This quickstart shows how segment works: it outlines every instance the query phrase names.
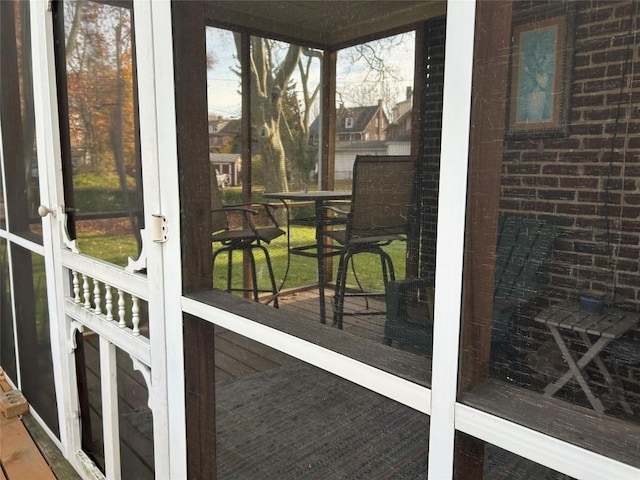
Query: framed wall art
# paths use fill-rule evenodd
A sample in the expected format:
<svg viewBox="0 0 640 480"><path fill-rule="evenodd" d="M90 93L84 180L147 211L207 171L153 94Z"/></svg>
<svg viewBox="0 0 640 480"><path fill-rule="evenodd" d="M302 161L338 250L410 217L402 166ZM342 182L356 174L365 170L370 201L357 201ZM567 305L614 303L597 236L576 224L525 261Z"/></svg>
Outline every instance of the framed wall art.
<svg viewBox="0 0 640 480"><path fill-rule="evenodd" d="M530 17L514 24L512 32L511 77L508 101L508 111L507 134L513 137L524 137L566 134L569 105L571 64L573 48L571 17L566 11L561 14L545 18Z"/></svg>

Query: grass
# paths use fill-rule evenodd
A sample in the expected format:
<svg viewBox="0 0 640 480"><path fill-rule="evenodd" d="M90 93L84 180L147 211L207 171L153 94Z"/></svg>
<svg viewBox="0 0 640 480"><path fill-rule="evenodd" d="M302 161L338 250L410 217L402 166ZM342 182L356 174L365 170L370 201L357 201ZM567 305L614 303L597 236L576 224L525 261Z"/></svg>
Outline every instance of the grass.
<svg viewBox="0 0 640 480"><path fill-rule="evenodd" d="M317 283L317 259L295 255L288 256L287 237L283 236L275 240L267 247L276 279L276 284L280 286L286 274L286 278L283 288L293 288ZM355 257L355 268L361 285L367 290L382 291L383 287L380 263L376 255L368 254L360 254ZM290 231L290 247L296 247L315 244L315 229L311 227L292 227ZM391 256L396 273L400 279L404 274L406 246L404 242L395 242L384 248ZM214 273L214 285L224 288L226 284L226 256L220 254ZM267 274L266 263L261 253L256 253L256 267L258 274L258 284L262 287L270 285ZM239 253L233 257L233 264L234 272L238 272L241 267L242 257ZM347 279L347 286L353 286L357 284L351 267ZM338 269L338 256L334 256L333 261L333 280ZM236 273L233 284L234 288L240 287L242 278ZM287 273L287 262L289 270Z"/></svg>
<svg viewBox="0 0 640 480"><path fill-rule="evenodd" d="M281 286L286 273L284 288L290 288L314 284L317 280L317 266L316 259L292 255L288 257L287 236L282 236L267 246L271 258L277 285ZM82 253L122 266L126 265L128 257L137 257L135 238L131 235L120 237L85 233L77 240ZM378 258L369 254L361 254L355 257L356 270L361 283L365 288L382 290L382 282ZM315 230L311 227L292 227L290 231L290 247L315 244ZM392 257L397 277L403 277L406 246L403 242L395 242L384 248ZM214 273L213 285L223 289L226 285L226 266L227 258L225 254L220 254ZM261 288L269 285L265 260L263 255L256 250L258 281ZM233 256L234 287L241 287L242 277L239 273L242 268L242 255L238 252ZM356 285L351 268L347 280L348 285ZM333 279L337 270L338 256L333 258L334 270Z"/></svg>
<svg viewBox="0 0 640 480"><path fill-rule="evenodd" d="M288 256L287 236L277 239L267 246L271 258L278 287L284 283L284 289L314 284L317 280L317 264L315 259L298 256ZM74 176L74 187L83 207L82 211L104 211L124 208L122 193L119 189L119 178L115 175L103 175L81 174ZM130 234L120 236L82 231L78 231L78 244L81 251L86 254L122 266L128 265L128 257L137 258L137 244L134 236ZM355 262L359 282L367 289L382 290L382 282L378 257L368 254L356 255ZM315 244L315 230L311 227L291 227L289 239L291 247ZM406 245L402 242L395 242L384 249L391 255L397 275L402 278L404 272ZM213 285L223 288L226 284L226 258L223 253L219 258L214 274ZM256 251L257 270L259 286L269 286L265 257ZM242 197L241 186L221 190L223 204L240 203ZM240 287L242 282L240 273L242 266L242 254L236 253L233 258L234 280L234 287ZM313 207L299 207L289 213L301 217L313 215ZM351 268L347 280L347 285L355 285L356 281ZM337 190L344 190L350 188L351 182L346 180L344 184L336 185ZM262 201L261 191L254 191L254 201ZM333 279L337 270L338 256L334 257Z"/></svg>
<svg viewBox="0 0 640 480"><path fill-rule="evenodd" d="M90 256L121 266L126 266L128 262L128 257L138 258L136 238L131 234L121 236L105 235L96 233L78 232L77 239L77 243L81 252Z"/></svg>

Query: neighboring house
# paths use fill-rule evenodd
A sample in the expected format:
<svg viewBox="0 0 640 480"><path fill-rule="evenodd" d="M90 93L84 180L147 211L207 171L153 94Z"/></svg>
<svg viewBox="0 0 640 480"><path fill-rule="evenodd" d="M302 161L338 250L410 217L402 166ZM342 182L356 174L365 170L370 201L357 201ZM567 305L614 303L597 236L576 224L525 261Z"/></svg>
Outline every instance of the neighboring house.
<svg viewBox="0 0 640 480"><path fill-rule="evenodd" d="M209 151L210 161L215 167L218 177L218 185L222 187L239 185L241 182L240 172L241 166L241 157L239 153L229 153L232 152L239 152L240 132L241 127L239 119L225 119L219 115L215 117L210 115L208 121Z"/></svg>
<svg viewBox="0 0 640 480"><path fill-rule="evenodd" d="M405 99L399 102L392 108L391 117L391 123L393 124L397 123L398 119L399 119L412 110L413 100L413 89L411 86L407 86Z"/></svg>
<svg viewBox="0 0 640 480"><path fill-rule="evenodd" d="M382 100L379 100L378 105L359 107L345 107L343 103L336 112L335 151L335 179L338 180L351 178L354 160L357 155L387 155L386 139L389 120L384 111ZM316 118L310 128L311 143L317 145L318 141L318 118Z"/></svg>
<svg viewBox="0 0 640 480"><path fill-rule="evenodd" d="M411 141L413 118L413 111L412 107L413 91L411 87L407 87L405 100L397 103L392 110L392 120L387 130L387 155L407 155L411 154Z"/></svg>
<svg viewBox="0 0 640 480"><path fill-rule="evenodd" d="M214 117L210 115L208 123L209 141L209 148L210 152L219 153L223 152L236 151L235 144L240 134L240 120L236 119L225 119L220 116Z"/></svg>
<svg viewBox="0 0 640 480"><path fill-rule="evenodd" d="M230 153L209 153L209 157L212 164L215 168L218 175L227 175L227 179L221 185L219 179L219 186L225 187L226 186L233 186L241 184L241 170L242 160L240 154Z"/></svg>
<svg viewBox="0 0 640 480"><path fill-rule="evenodd" d="M412 105L413 87L407 87L405 99L399 102L393 107L392 116L395 120L390 122L383 110L381 99L377 106L371 106L347 108L342 104L336 113L335 152L335 165L334 172L336 180L343 180L351 178L354 162L356 155L409 155L411 151ZM318 144L318 118L310 126L312 144Z"/></svg>
<svg viewBox="0 0 640 480"><path fill-rule="evenodd" d="M389 124L388 118L384 111L382 101L383 100L379 100L378 105L359 107L345 107L343 103L336 112L335 131L336 139L336 143L351 142L384 141L386 138L386 131ZM317 146L319 139L319 118L316 118L310 126L310 142Z"/></svg>
<svg viewBox="0 0 640 480"><path fill-rule="evenodd" d="M400 141L411 142L412 125L412 99L413 93L411 87L407 87L405 100L399 102L392 108L392 120L387 130L386 137L387 141L393 141L398 142Z"/></svg>
<svg viewBox="0 0 640 480"><path fill-rule="evenodd" d="M336 113L336 142L373 141L384 141L386 138L386 130L389 124L388 118L384 111L382 100L378 100L378 105L371 106L347 108L342 104Z"/></svg>

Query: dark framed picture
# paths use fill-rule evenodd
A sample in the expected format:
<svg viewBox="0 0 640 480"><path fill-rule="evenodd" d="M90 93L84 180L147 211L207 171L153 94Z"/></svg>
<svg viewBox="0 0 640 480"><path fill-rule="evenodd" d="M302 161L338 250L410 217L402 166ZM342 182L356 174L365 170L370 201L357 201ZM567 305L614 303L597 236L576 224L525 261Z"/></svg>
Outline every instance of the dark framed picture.
<svg viewBox="0 0 640 480"><path fill-rule="evenodd" d="M569 107L571 62L573 48L572 33L572 22L568 11L564 13L542 18L530 17L514 24L512 34L511 75L509 98L507 133L512 137L549 136L566 134Z"/></svg>

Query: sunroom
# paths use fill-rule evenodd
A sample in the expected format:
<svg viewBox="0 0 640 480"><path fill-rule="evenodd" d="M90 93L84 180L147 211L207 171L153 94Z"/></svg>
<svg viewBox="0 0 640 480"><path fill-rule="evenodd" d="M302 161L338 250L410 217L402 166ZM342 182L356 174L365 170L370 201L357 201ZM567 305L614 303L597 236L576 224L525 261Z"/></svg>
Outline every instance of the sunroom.
<svg viewBox="0 0 640 480"><path fill-rule="evenodd" d="M594 2L430 1L174 1L1 1L0 170L0 365L10 387L23 393L34 417L81 478L636 478L640 477L640 152L638 4L631 0ZM368 237L354 237L359 217L367 218ZM11 461L0 454L8 479Z"/></svg>

